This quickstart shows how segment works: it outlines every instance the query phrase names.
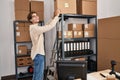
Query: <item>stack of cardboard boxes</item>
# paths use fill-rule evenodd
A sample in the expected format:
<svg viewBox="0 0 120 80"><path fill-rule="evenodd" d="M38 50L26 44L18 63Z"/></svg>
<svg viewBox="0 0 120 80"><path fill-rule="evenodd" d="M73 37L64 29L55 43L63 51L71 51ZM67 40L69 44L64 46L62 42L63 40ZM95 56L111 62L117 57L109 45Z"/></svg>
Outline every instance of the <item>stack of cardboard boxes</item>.
<svg viewBox="0 0 120 80"><path fill-rule="evenodd" d="M45 20L44 19L44 2L42 1L36 1L22 0L15 0L14 6L15 4L14 8L15 6L15 20L25 20L23 21L27 20L27 16L29 12L33 11L37 12L39 16L41 21Z"/></svg>
<svg viewBox="0 0 120 80"><path fill-rule="evenodd" d="M75 14L90 15L97 15L97 1L95 0L54 0L55 3L54 4L55 10L58 9L62 10L61 11L61 13L67 14L67 13L71 14Z"/></svg>
<svg viewBox="0 0 120 80"><path fill-rule="evenodd" d="M93 23L85 24L79 24L71 23L69 24L68 25L68 30L64 31L64 35L63 33L64 37L65 38L82 38L91 37L95 37L95 25ZM62 32L60 31L58 31L58 38L61 38L62 36Z"/></svg>

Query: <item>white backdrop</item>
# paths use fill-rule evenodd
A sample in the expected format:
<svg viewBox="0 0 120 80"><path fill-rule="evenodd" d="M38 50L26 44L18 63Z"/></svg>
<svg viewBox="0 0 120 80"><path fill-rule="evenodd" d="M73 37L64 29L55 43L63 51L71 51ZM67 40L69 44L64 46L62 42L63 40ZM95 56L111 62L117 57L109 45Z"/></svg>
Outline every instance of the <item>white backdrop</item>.
<svg viewBox="0 0 120 80"><path fill-rule="evenodd" d="M14 52L14 42L13 29L14 13L14 0L0 0L0 79L2 75L3 76L15 74L15 69ZM98 0L98 18L102 18L116 16L120 16L120 5L119 7L120 0ZM54 28L53 30L46 33L46 38L45 36L46 42L46 53L49 57L51 54L50 54L53 44L53 40L55 40L55 37L53 36L55 33ZM48 22L52 17L54 9L53 6L54 6L53 4L53 0L44 0L45 6L45 22ZM47 63L48 65L49 61L48 57L46 57L47 59Z"/></svg>

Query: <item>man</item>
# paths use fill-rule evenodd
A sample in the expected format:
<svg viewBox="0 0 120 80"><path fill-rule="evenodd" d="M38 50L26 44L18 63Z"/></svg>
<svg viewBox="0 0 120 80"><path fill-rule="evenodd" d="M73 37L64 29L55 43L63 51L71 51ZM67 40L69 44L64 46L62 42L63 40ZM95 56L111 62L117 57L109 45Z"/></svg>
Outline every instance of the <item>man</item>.
<svg viewBox="0 0 120 80"><path fill-rule="evenodd" d="M50 30L54 27L55 27L55 26L59 19L60 10L56 10L55 15L55 16L51 22L50 23L43 26L39 26L38 23L39 25L39 17L36 12L32 12L28 14L27 19L28 17L28 21L29 21L33 24L31 24L29 29L30 31L30 35L32 42L31 57L34 63L34 69L33 76L33 80L43 80L44 72L44 60L45 56L44 45L44 38L43 33L44 33Z"/></svg>

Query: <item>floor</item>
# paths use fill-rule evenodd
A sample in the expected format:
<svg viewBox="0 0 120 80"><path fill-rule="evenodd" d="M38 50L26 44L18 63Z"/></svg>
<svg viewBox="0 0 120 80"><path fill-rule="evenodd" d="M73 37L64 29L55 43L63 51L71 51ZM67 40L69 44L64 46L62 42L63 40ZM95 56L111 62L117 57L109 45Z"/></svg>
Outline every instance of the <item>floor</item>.
<svg viewBox="0 0 120 80"><path fill-rule="evenodd" d="M9 76L5 76L0 79L2 80L17 80L15 76L16 75L11 75ZM27 77L29 78L19 79L20 80L32 80L32 77Z"/></svg>

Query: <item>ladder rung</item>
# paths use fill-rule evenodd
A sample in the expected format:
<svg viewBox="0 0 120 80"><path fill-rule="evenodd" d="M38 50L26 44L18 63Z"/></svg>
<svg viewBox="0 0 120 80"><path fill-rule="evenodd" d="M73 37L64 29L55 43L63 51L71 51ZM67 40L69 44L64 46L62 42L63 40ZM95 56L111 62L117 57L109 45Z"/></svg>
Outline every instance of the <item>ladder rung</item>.
<svg viewBox="0 0 120 80"><path fill-rule="evenodd" d="M54 80L56 79L52 76L51 75L47 76L48 80Z"/></svg>

